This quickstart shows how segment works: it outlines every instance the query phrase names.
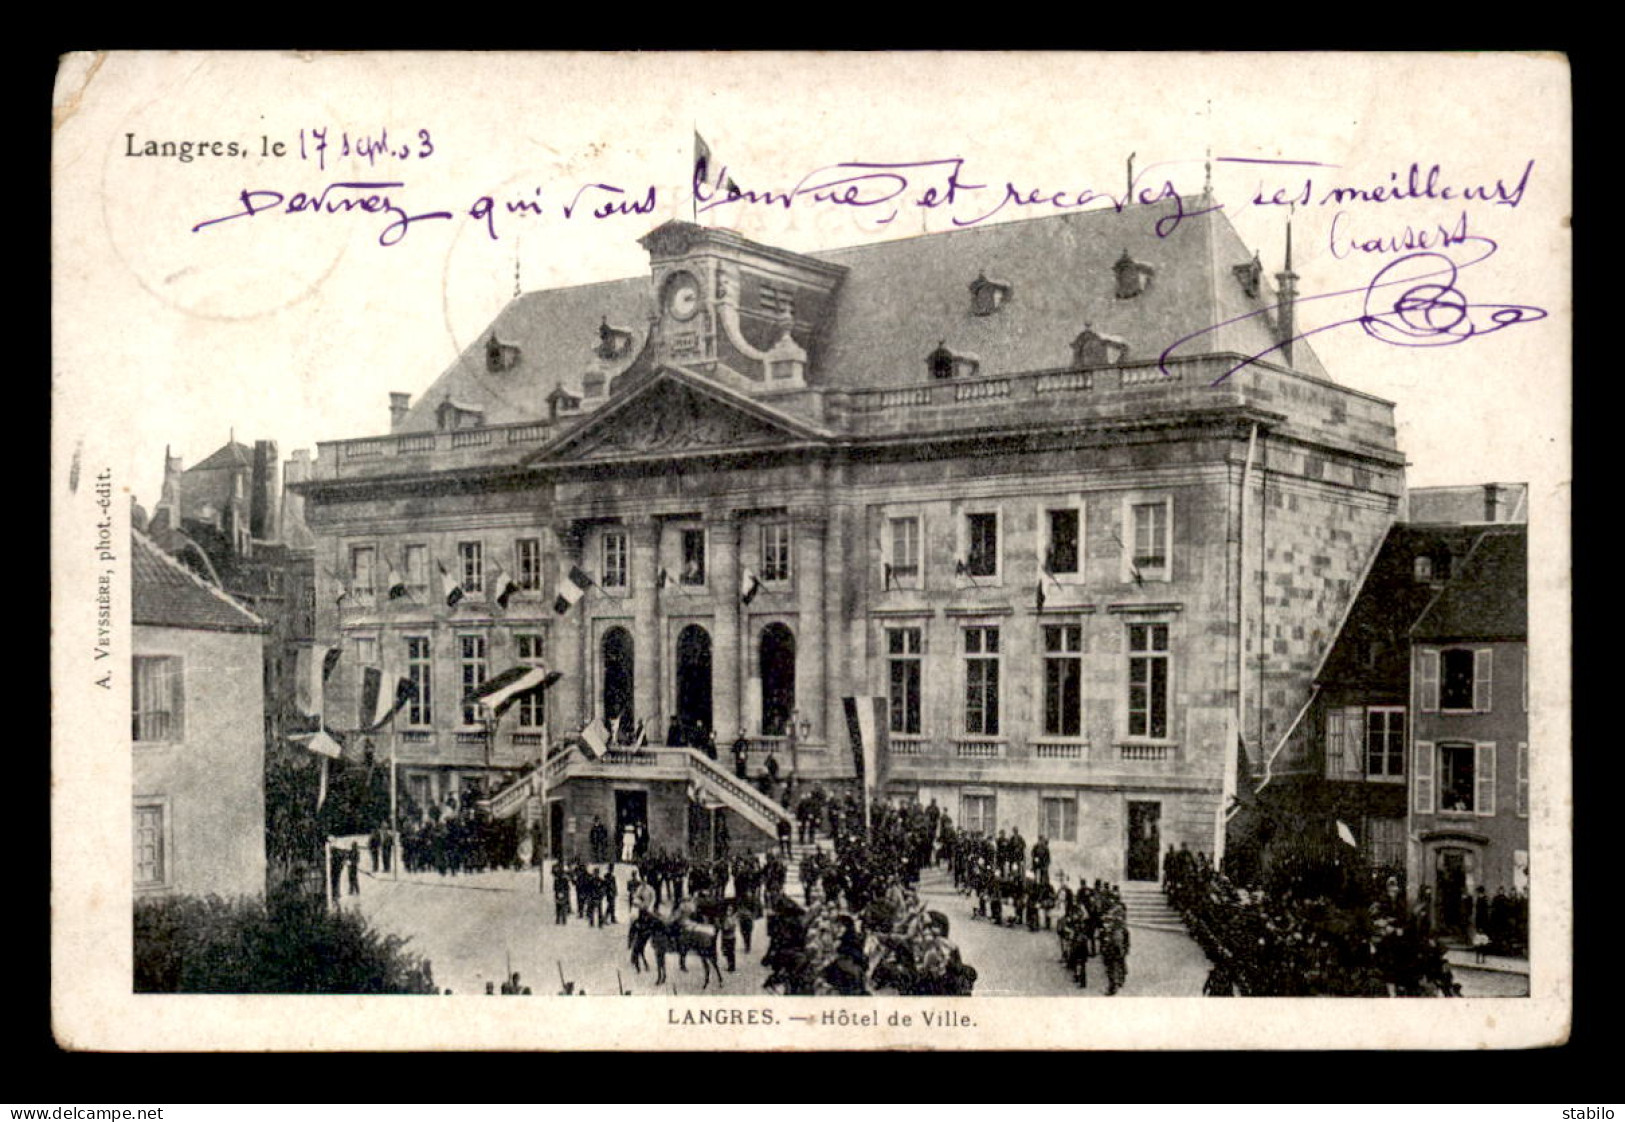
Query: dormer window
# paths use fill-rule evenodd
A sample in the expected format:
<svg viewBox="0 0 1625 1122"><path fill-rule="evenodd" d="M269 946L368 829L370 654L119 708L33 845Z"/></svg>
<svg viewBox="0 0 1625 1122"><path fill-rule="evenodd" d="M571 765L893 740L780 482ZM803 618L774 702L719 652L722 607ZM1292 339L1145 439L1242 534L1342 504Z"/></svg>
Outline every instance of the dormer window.
<svg viewBox="0 0 1625 1122"><path fill-rule="evenodd" d="M582 400L560 388L555 388L547 397L550 419L557 420L561 414L575 413L579 410ZM592 375L584 380L584 386Z"/></svg>
<svg viewBox="0 0 1625 1122"><path fill-rule="evenodd" d="M1135 298L1148 290L1155 272L1154 266L1134 261L1125 248L1122 255L1113 267L1116 280L1116 298L1121 299Z"/></svg>
<svg viewBox="0 0 1625 1122"><path fill-rule="evenodd" d="M484 411L477 407L456 402L448 397L436 410L437 428L442 431L450 431L484 426Z"/></svg>
<svg viewBox="0 0 1625 1122"><path fill-rule="evenodd" d="M605 317L598 331L600 341L593 351L598 357L607 361L614 361L625 357L631 350L633 343L633 333L626 329L610 325Z"/></svg>
<svg viewBox="0 0 1625 1122"><path fill-rule="evenodd" d="M1433 578L1433 565L1432 558L1427 556L1418 556L1414 562L1414 580L1419 583L1431 582Z"/></svg>
<svg viewBox="0 0 1625 1122"><path fill-rule="evenodd" d="M1121 363L1128 353L1128 344L1122 339L1095 331L1092 327L1086 324L1085 328L1072 342L1074 368L1083 368Z"/></svg>
<svg viewBox="0 0 1625 1122"><path fill-rule="evenodd" d="M994 314L1008 301L1012 293L1012 289L1010 285L988 279L985 274L980 274L969 286L972 299L972 314L976 316L986 316Z"/></svg>
<svg viewBox="0 0 1625 1122"><path fill-rule="evenodd" d="M1232 270L1233 274L1249 299L1257 298L1261 289L1262 271L1262 265L1257 251L1251 261L1245 264L1233 266Z"/></svg>
<svg viewBox="0 0 1625 1122"><path fill-rule="evenodd" d="M583 398L595 398L603 396L605 391L606 379L602 373L585 373L582 378Z"/></svg>
<svg viewBox="0 0 1625 1122"><path fill-rule="evenodd" d="M947 348L944 342L939 342L938 346L927 358L929 376L934 380L943 380L974 376L979 370L979 359L971 355L954 353Z"/></svg>
<svg viewBox="0 0 1625 1122"><path fill-rule="evenodd" d="M514 345L501 342L494 333L487 339L486 352L486 366L490 373L502 373L517 367L520 357L520 348Z"/></svg>

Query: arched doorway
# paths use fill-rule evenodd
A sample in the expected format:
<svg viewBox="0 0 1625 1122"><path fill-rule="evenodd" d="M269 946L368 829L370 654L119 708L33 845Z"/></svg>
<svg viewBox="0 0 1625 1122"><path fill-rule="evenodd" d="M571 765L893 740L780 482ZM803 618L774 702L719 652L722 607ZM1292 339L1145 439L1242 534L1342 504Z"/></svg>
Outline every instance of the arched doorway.
<svg viewBox="0 0 1625 1122"><path fill-rule="evenodd" d="M615 728L615 718L620 717L620 729L622 737L630 735L634 719L634 654L633 641L629 633L623 627L613 627L604 634L601 644L602 661L602 714L605 724Z"/></svg>
<svg viewBox="0 0 1625 1122"><path fill-rule="evenodd" d="M794 633L783 623L772 623L762 630L759 649L759 664L762 687L762 715L761 728L763 736L781 736L789 734L791 717L795 707L796 650Z"/></svg>
<svg viewBox="0 0 1625 1122"><path fill-rule="evenodd" d="M703 746L712 727L712 643L708 631L696 624L690 624L679 633L676 646L676 712L686 743Z"/></svg>

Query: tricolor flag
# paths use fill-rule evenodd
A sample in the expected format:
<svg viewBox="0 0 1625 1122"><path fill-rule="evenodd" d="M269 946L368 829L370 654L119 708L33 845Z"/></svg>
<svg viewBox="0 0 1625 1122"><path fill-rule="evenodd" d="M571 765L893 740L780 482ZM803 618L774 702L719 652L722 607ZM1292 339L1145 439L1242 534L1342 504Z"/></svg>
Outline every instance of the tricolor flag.
<svg viewBox="0 0 1625 1122"><path fill-rule="evenodd" d="M1336 828L1339 838L1351 847L1358 848L1358 844L1352 831L1348 825L1340 820L1336 820Z"/></svg>
<svg viewBox="0 0 1625 1122"><path fill-rule="evenodd" d="M845 697L843 702L856 772L864 795L866 812L874 796L884 785L882 770L887 762L887 742L889 730L889 703L886 698L872 697Z"/></svg>
<svg viewBox="0 0 1625 1122"><path fill-rule="evenodd" d="M512 596L520 590L518 584L504 573L501 582L501 590L496 598L496 604L505 611Z"/></svg>
<svg viewBox="0 0 1625 1122"><path fill-rule="evenodd" d="M696 130L694 134L694 162L693 177L695 186L709 182L711 152L708 145Z"/></svg>
<svg viewBox="0 0 1625 1122"><path fill-rule="evenodd" d="M450 572L443 562L437 560L436 564L442 579L443 586L450 588L446 595L445 601L448 608L455 607L464 597L464 591L459 582L454 581Z"/></svg>
<svg viewBox="0 0 1625 1122"><path fill-rule="evenodd" d="M546 689L562 678L562 673L550 670L545 664L513 667L489 679L464 697L465 704L484 704L498 719L524 694L537 688Z"/></svg>
<svg viewBox="0 0 1625 1122"><path fill-rule="evenodd" d="M593 587L594 581L578 567L572 566L564 580L560 584L554 607L556 613L562 615L567 613L585 594L588 588Z"/></svg>
<svg viewBox="0 0 1625 1122"><path fill-rule="evenodd" d="M417 696L416 685L408 678L399 678L392 703L386 700L382 690L382 671L376 667L364 668L360 710L360 728L366 732L377 731L390 721L410 700Z"/></svg>
<svg viewBox="0 0 1625 1122"><path fill-rule="evenodd" d="M589 757L595 759L604 754L608 744L608 732L601 720L596 717L581 730L580 737L584 750Z"/></svg>
<svg viewBox="0 0 1625 1122"><path fill-rule="evenodd" d="M751 603L760 588L760 582L757 576L751 569L747 568L743 572L741 579L740 592L742 603L747 605Z"/></svg>
<svg viewBox="0 0 1625 1122"><path fill-rule="evenodd" d="M889 592L892 588L894 583L894 569L892 564L884 562L883 567L884 589Z"/></svg>
<svg viewBox="0 0 1625 1122"><path fill-rule="evenodd" d="M386 557L385 561L388 583L387 601L392 601L403 598L410 598L406 583L390 561Z"/></svg>
<svg viewBox="0 0 1625 1122"><path fill-rule="evenodd" d="M668 569L663 567L659 569L657 576L657 590L663 590L673 583Z"/></svg>

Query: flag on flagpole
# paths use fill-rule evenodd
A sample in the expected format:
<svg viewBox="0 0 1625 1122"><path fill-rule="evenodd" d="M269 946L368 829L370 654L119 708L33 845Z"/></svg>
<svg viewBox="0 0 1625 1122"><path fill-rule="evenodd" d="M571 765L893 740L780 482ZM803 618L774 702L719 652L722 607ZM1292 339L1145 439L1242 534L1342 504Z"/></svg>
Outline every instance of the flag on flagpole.
<svg viewBox="0 0 1625 1122"><path fill-rule="evenodd" d="M341 657L341 647L336 645L325 650L322 665L322 672L321 676L324 683L330 678Z"/></svg>
<svg viewBox="0 0 1625 1122"><path fill-rule="evenodd" d="M605 753L608 742L608 731L601 720L596 717L581 730L580 738L589 758L597 758Z"/></svg>
<svg viewBox="0 0 1625 1122"><path fill-rule="evenodd" d="M520 590L518 584L504 573L500 592L495 599L499 608L506 610L511 597Z"/></svg>
<svg viewBox="0 0 1625 1122"><path fill-rule="evenodd" d="M309 750L322 756L332 759L340 758L342 754L342 748L328 733L325 729L319 729L311 738L307 746Z"/></svg>
<svg viewBox="0 0 1625 1122"><path fill-rule="evenodd" d="M709 183L711 150L703 138L696 130L694 134L694 164L693 177L695 185Z"/></svg>
<svg viewBox="0 0 1625 1122"><path fill-rule="evenodd" d="M363 726L364 732L376 732L392 719L410 701L417 696L417 688L411 679L403 677L398 679L393 702L371 724Z"/></svg>
<svg viewBox="0 0 1625 1122"><path fill-rule="evenodd" d="M436 564L442 579L443 585L449 587L445 599L448 609L454 607L464 598L464 591L461 584L452 580L452 575L443 562L437 560Z"/></svg>
<svg viewBox="0 0 1625 1122"><path fill-rule="evenodd" d="M382 689L382 672L380 668L369 666L363 668L358 707L358 727L369 727L379 718Z"/></svg>
<svg viewBox="0 0 1625 1122"><path fill-rule="evenodd" d="M884 590L889 591L892 589L895 578L893 565L886 562L883 566Z"/></svg>
<svg viewBox="0 0 1625 1122"><path fill-rule="evenodd" d="M554 605L555 612L561 615L565 614L584 596L588 588L593 587L594 581L578 567L572 566L560 586Z"/></svg>
<svg viewBox="0 0 1625 1122"><path fill-rule="evenodd" d="M1348 825L1340 820L1336 820L1336 826L1337 832L1341 840L1352 847L1358 848L1358 844L1352 831Z"/></svg>
<svg viewBox="0 0 1625 1122"><path fill-rule="evenodd" d="M1043 611L1046 601L1042 580L1039 580L1036 585L1036 607L1039 612Z"/></svg>
<svg viewBox="0 0 1625 1122"><path fill-rule="evenodd" d="M754 572L747 567L742 573L740 589L741 602L747 605L751 603L760 588L760 581Z"/></svg>
<svg viewBox="0 0 1625 1122"><path fill-rule="evenodd" d="M478 704L486 706L498 720L522 695L537 688L546 689L562 678L562 673L550 670L544 662L534 665L516 666L496 675L465 695L465 704Z"/></svg>
<svg viewBox="0 0 1625 1122"><path fill-rule="evenodd" d="M657 589L662 591L673 583L672 582L668 569L663 567L659 569L657 576Z"/></svg>

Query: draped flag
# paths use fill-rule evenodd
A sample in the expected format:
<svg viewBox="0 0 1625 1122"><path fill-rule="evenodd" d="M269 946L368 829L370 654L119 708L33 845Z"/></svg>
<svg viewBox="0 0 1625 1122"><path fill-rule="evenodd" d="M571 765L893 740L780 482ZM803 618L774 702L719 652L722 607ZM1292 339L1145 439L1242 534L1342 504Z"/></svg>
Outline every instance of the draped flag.
<svg viewBox="0 0 1625 1122"><path fill-rule="evenodd" d="M464 591L459 582L453 581L452 575L443 562L437 560L436 564L444 586L448 587L445 600L448 608L454 607L464 598Z"/></svg>
<svg viewBox="0 0 1625 1122"><path fill-rule="evenodd" d="M366 732L377 731L387 723L411 700L417 696L417 688L409 678L398 678L393 701L386 700L382 687L382 671L376 667L364 667L359 713L359 727Z"/></svg>
<svg viewBox="0 0 1625 1122"><path fill-rule="evenodd" d="M1358 848L1358 844L1350 827L1341 820L1336 820L1336 828L1339 838L1351 847Z"/></svg>
<svg viewBox="0 0 1625 1122"><path fill-rule="evenodd" d="M866 819L875 794L883 788L884 778L882 773L887 757L888 712L889 704L887 698L873 697L843 697L843 701L856 774L863 792Z"/></svg>
<svg viewBox="0 0 1625 1122"><path fill-rule="evenodd" d="M495 598L495 602L499 608L506 610L511 597L520 590L516 582L504 571L499 569L499 575L498 582L492 586L500 589Z"/></svg>
<svg viewBox="0 0 1625 1122"><path fill-rule="evenodd" d="M322 679L324 683L330 678L341 657L341 647L336 645L325 650L322 665Z"/></svg>
<svg viewBox="0 0 1625 1122"><path fill-rule="evenodd" d="M307 746L310 751L331 759L341 758L343 748L328 733L325 728L317 731L311 738Z"/></svg>
<svg viewBox="0 0 1625 1122"><path fill-rule="evenodd" d="M550 670L546 665L540 663L535 665L517 666L501 672L465 695L464 703L485 705L499 719L521 696L534 689L546 689L562 678L562 673Z"/></svg>
<svg viewBox="0 0 1625 1122"><path fill-rule="evenodd" d="M554 607L556 614L564 615L585 595L587 589L593 586L594 581L578 567L572 566L564 580L560 584Z"/></svg>
<svg viewBox="0 0 1625 1122"><path fill-rule="evenodd" d="M604 754L608 744L608 731L601 720L596 717L581 730L580 737L584 750L589 757L595 759Z"/></svg>
<svg viewBox="0 0 1625 1122"><path fill-rule="evenodd" d="M403 598L410 598L406 583L392 564L386 557L385 562L388 584L387 601L392 601Z"/></svg>
<svg viewBox="0 0 1625 1122"><path fill-rule="evenodd" d="M743 571L741 579L740 594L742 603L747 605L751 603L760 588L760 581L754 572L748 568Z"/></svg>
<svg viewBox="0 0 1625 1122"><path fill-rule="evenodd" d="M296 704L299 712L307 717L319 718L322 712L323 682L325 678L325 664L317 662L313 648L301 646L296 653L296 675L295 680Z"/></svg>

